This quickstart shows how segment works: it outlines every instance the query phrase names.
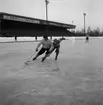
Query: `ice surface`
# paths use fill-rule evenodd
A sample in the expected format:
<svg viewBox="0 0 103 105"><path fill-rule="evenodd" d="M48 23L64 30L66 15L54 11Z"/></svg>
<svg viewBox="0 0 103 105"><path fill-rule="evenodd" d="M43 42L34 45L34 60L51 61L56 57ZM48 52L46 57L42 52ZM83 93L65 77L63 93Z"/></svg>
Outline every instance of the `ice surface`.
<svg viewBox="0 0 103 105"><path fill-rule="evenodd" d="M73 44L71 40L66 40L61 43L61 45L59 57L57 61L54 60L55 56L55 55L54 51L53 54L42 63L41 62L41 55L38 59L27 66L24 66L24 62L35 52L36 44L37 46L38 42L27 42L21 43L17 42L13 43L0 43L0 105L103 105L103 51L102 47L103 43L103 39L101 38L90 38L90 42L89 43L85 43L85 39L83 38L76 38L75 42Z"/></svg>

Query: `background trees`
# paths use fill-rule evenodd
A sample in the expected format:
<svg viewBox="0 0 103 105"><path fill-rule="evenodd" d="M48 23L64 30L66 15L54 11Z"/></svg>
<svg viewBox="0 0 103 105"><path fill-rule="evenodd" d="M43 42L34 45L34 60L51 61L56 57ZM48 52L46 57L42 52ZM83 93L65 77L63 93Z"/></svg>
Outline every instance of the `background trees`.
<svg viewBox="0 0 103 105"><path fill-rule="evenodd" d="M101 32L98 26L96 29L91 29L90 25L87 29L86 34L90 35L88 36L96 37L103 36L103 29ZM85 36L84 31L82 28L81 30L79 30L75 31L75 36Z"/></svg>

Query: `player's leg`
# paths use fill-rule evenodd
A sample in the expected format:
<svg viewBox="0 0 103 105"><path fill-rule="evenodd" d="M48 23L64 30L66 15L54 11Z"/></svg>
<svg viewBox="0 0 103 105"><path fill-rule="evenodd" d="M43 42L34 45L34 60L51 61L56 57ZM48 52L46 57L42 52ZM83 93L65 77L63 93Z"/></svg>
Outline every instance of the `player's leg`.
<svg viewBox="0 0 103 105"><path fill-rule="evenodd" d="M39 52L37 54L33 59L34 60L36 60L37 57L41 55L45 52L45 49L43 48L41 48Z"/></svg>
<svg viewBox="0 0 103 105"><path fill-rule="evenodd" d="M45 56L42 58L42 62L47 58L50 52L49 53L49 49L46 49L46 51Z"/></svg>
<svg viewBox="0 0 103 105"><path fill-rule="evenodd" d="M57 60L59 53L60 46L56 47L55 54L56 52L55 60Z"/></svg>
<svg viewBox="0 0 103 105"><path fill-rule="evenodd" d="M49 56L46 54L45 55L42 59L42 62Z"/></svg>
<svg viewBox="0 0 103 105"><path fill-rule="evenodd" d="M55 46L51 51L46 53L47 55L48 58L55 49Z"/></svg>
<svg viewBox="0 0 103 105"><path fill-rule="evenodd" d="M55 48L54 48L49 52L50 49L47 49L47 51L44 57L42 58L42 62L48 57L49 57L52 52L53 52Z"/></svg>

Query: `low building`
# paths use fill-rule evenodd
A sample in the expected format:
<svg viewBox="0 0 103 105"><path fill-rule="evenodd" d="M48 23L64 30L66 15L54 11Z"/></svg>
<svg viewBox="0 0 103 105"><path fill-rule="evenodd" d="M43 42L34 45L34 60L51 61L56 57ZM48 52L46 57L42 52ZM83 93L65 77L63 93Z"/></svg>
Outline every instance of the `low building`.
<svg viewBox="0 0 103 105"><path fill-rule="evenodd" d="M58 22L48 21L40 19L33 18L22 16L20 16L12 14L5 13L1 12L0 15L0 33L1 37L15 37L15 38L17 41L17 37L37 37L35 38L42 36L42 32L43 33L48 36L52 37L53 36L73 36L73 33L67 30L69 29L73 29L77 26L69 24L58 23L60 22Z"/></svg>

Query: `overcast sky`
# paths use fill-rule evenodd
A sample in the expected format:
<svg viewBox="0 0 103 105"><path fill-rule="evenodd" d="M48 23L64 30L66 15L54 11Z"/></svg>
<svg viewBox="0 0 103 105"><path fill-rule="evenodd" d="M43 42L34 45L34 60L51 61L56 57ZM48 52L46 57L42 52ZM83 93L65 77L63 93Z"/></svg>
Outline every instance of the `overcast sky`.
<svg viewBox="0 0 103 105"><path fill-rule="evenodd" d="M72 20L74 25L75 24L76 25L76 29L80 29L79 30L83 29L84 25L84 17L83 13L86 13L86 18L85 16L86 22L86 29L89 25L92 29L96 29L98 26L102 31L103 27L103 0L47 0L49 1L48 8L48 19L52 21L60 22L70 24L72 24ZM45 19L45 0L0 0L0 12L4 12L11 13L13 14L26 16L35 18L44 19Z"/></svg>

